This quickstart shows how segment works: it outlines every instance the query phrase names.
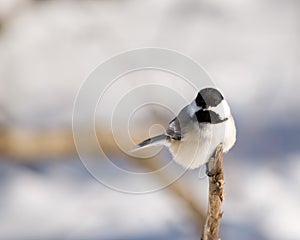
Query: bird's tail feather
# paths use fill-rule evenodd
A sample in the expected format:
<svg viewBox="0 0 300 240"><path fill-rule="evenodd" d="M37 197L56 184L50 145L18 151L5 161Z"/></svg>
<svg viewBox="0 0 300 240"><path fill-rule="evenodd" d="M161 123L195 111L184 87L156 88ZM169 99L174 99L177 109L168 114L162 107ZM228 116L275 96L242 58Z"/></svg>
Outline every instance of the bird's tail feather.
<svg viewBox="0 0 300 240"><path fill-rule="evenodd" d="M167 139L167 136L164 134L160 135L159 135L152 138L147 139L135 146L130 152L134 152L140 149L145 148L151 146L159 145L163 145L164 144L166 139Z"/></svg>

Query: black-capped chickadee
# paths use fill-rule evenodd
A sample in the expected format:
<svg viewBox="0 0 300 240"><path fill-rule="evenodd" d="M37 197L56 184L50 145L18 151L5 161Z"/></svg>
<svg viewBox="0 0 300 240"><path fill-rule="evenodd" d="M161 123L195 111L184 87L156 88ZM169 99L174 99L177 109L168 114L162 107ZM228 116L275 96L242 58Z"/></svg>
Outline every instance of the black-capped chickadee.
<svg viewBox="0 0 300 240"><path fill-rule="evenodd" d="M151 146L159 145L163 145L167 146L175 161L186 168L190 169L194 169L207 163L209 159L214 153L217 146L221 143L223 144L223 152L229 151L233 146L236 140L236 130L234 120L231 114L230 108L220 91L214 88L205 88L200 90L193 102L182 109L176 117L170 122L165 134L164 134L150 138L138 144L133 150L134 151Z"/></svg>

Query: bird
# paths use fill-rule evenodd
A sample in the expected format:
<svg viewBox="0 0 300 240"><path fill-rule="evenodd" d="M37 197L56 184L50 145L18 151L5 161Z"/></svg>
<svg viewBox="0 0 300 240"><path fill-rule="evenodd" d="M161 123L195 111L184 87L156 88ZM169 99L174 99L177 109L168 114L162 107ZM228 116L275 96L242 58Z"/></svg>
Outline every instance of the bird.
<svg viewBox="0 0 300 240"><path fill-rule="evenodd" d="M207 87L202 89L198 92L196 97L191 103L184 107L172 121L170 121L165 133L145 140L136 145L131 151L134 152L152 146L164 146L168 148L173 158L173 160L186 169L195 169L204 165L208 166L208 161L213 155L218 145L221 143L223 147L223 152L228 152L234 145L236 141L236 131L235 122L228 103L219 90L213 87Z"/></svg>

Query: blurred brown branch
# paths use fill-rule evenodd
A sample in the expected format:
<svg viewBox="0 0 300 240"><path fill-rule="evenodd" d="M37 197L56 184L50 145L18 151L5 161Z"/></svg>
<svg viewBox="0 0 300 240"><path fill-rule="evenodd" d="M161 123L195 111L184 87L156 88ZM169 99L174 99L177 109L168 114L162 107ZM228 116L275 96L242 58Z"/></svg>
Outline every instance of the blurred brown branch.
<svg viewBox="0 0 300 240"><path fill-rule="evenodd" d="M63 130L34 131L20 130L14 130L8 129L3 126L0 126L0 154L14 157L15 158L20 158L20 160L24 160L29 159L34 160L42 156L48 155L49 156L58 156L62 154L66 154L71 153L76 151L74 145L71 131Z"/></svg>
<svg viewBox="0 0 300 240"><path fill-rule="evenodd" d="M74 144L72 132L68 129L62 129L38 131L14 130L0 125L0 154L13 157L13 159L20 161L39 161L44 156L59 157L65 154L73 154L77 152ZM194 194L192 194L193 189L189 188L189 183L184 180L186 179L180 179L169 186L168 188L180 201L184 202L187 208L189 209L196 227L204 225L206 214L201 204ZM102 135L101 139L105 139L105 141L101 141L101 146L105 152L117 153L119 149L114 140L113 133L102 130L97 130L97 136ZM135 161L135 163L143 166L149 171L155 171L161 167L157 160L155 161L140 161L140 159L131 158L130 161ZM171 177L165 174L160 174L158 180L162 182L163 185L169 185ZM91 148L87 151L93 152L94 150L91 143ZM89 139L88 136L86 142Z"/></svg>
<svg viewBox="0 0 300 240"><path fill-rule="evenodd" d="M224 177L222 165L222 159L223 151L222 144L219 144L215 152L214 156L210 158L208 167L209 183L209 199L208 212L205 225L204 226L202 234L202 240L219 240L220 238L218 237L219 233L219 228L222 215L221 207L222 205L224 193L223 189L224 181Z"/></svg>

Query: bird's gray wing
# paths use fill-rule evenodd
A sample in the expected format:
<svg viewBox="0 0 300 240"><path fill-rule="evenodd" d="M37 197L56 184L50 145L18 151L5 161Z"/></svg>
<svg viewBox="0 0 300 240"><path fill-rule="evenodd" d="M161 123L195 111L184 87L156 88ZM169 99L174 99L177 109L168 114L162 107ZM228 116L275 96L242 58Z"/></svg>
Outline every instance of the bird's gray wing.
<svg viewBox="0 0 300 240"><path fill-rule="evenodd" d="M178 118L177 117L173 119L169 124L169 126L166 131L167 136L168 136L175 140L180 140L181 138L181 130Z"/></svg>

